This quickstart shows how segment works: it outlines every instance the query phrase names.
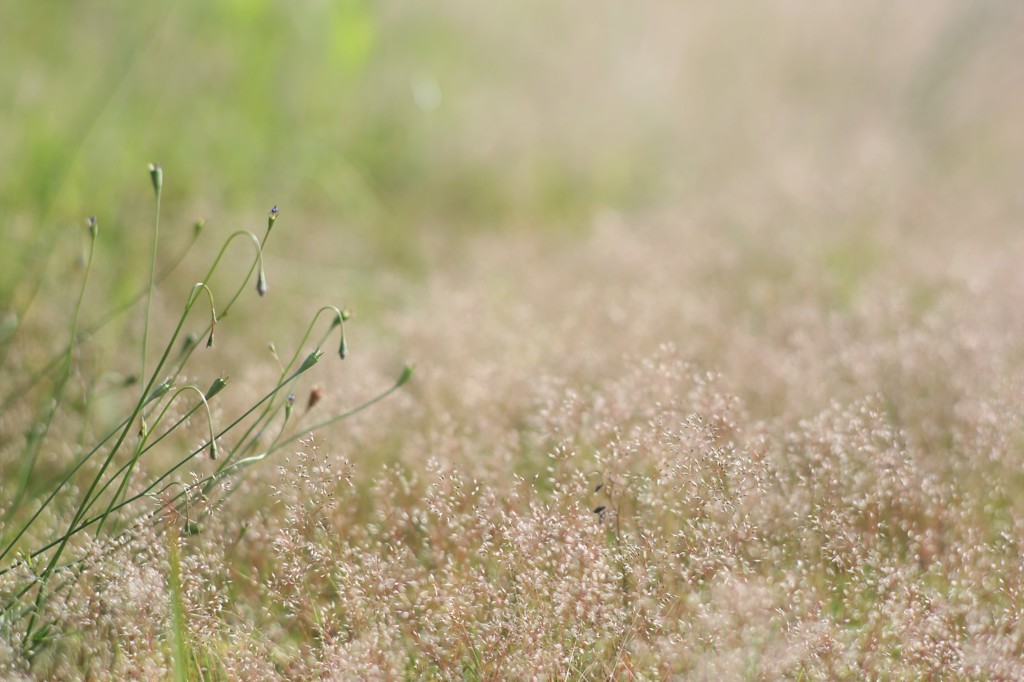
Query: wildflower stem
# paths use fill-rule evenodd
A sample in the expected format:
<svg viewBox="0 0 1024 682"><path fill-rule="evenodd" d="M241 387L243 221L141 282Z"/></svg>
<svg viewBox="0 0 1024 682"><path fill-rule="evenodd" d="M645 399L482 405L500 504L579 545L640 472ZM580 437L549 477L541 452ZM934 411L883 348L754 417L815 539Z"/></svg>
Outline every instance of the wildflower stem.
<svg viewBox="0 0 1024 682"><path fill-rule="evenodd" d="M211 448L215 447L215 438L211 411L204 393L194 385L188 385L177 389L171 398L167 401L156 420L152 424L149 432L140 441L132 458L128 463L126 471L117 490L103 513L96 530L97 535L102 530L104 523L126 488L136 465L142 454L149 449L147 445L149 435L163 419L174 400L185 391L193 391L198 395L207 413ZM92 500L98 499L102 494L117 477L115 473L96 494Z"/></svg>
<svg viewBox="0 0 1024 682"><path fill-rule="evenodd" d="M318 319L325 312L335 312L336 320L320 340L315 348L320 348L333 329L334 324L341 324L345 314L335 306L324 306L315 313L302 339L297 345L291 358L281 371L279 381L284 383L284 378L296 363L302 350L308 341ZM267 422L270 414L276 409L272 399L264 409L262 413L246 430L238 441L239 446L231 450L225 459L222 466L226 466L238 452L244 453L247 449L256 444L256 440L263 432L265 426L257 433L256 437L250 438L259 425Z"/></svg>
<svg viewBox="0 0 1024 682"><path fill-rule="evenodd" d="M39 578L40 587L36 599L36 613L41 605L45 595L45 586L68 542L74 534L74 530L93 500L93 496L103 477L126 438L132 425L137 420L149 398L157 377L166 363L172 349L197 298L197 285L192 291L187 304L156 368L145 385L130 417L126 420L117 440L111 449L99 471L94 477L69 526L69 531L63 535L56 550ZM26 632L30 634L34 626L35 614L34 612Z"/></svg>
<svg viewBox="0 0 1024 682"><path fill-rule="evenodd" d="M256 249L257 256L244 279L242 285L228 301L228 303L223 307L222 316L226 316L233 305L238 298L254 272L263 270L263 263L262 244L255 234L247 230L238 230L229 235L218 254L214 260L204 280L209 281L224 255L228 247L236 238L243 237L248 237L253 243Z"/></svg>
<svg viewBox="0 0 1024 682"><path fill-rule="evenodd" d="M82 520L85 514L84 508L80 507L79 513L65 534L31 553L30 558L36 558L56 546L59 550L50 560L47 571L40 577L39 582L44 583L47 576L52 573L61 552L71 537L102 519L106 512ZM150 494L153 490L175 472L208 447L204 444L191 452L162 474L141 492L127 498L112 508L109 512L115 512ZM248 409L227 426L215 434L214 438L221 438L242 422L295 378L305 370L298 370L279 383ZM368 406L379 399L378 398L356 409L352 413ZM87 500L93 497L94 487L87 493ZM156 443L152 443L142 450L143 454ZM129 426L135 420L134 416L127 421ZM0 570L0 576L11 569ZM10 607L4 607L4 612Z"/></svg>
<svg viewBox="0 0 1024 682"><path fill-rule="evenodd" d="M146 294L146 305L143 332L142 347L141 378L146 376L148 341L153 294L155 287L155 278L159 236L161 198L162 192L162 170L159 166L151 165L150 171L155 193L154 225L153 244L151 254L149 277L149 282Z"/></svg>

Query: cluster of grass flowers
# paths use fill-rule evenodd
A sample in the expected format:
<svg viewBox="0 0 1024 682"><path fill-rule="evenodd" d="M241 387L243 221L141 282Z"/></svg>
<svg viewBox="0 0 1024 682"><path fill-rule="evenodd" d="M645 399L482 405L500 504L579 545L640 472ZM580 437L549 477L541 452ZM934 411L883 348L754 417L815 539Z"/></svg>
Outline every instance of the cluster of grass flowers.
<svg viewBox="0 0 1024 682"><path fill-rule="evenodd" d="M168 545L174 551L179 534L196 534L231 491L229 482L257 463L319 429L346 418L389 395L410 378L409 366L389 389L342 413L311 424L307 412L294 410L294 393L302 378L323 358L322 346L332 334L340 337L336 354L342 361L348 353L344 327L350 313L330 305L317 310L292 357L278 362L279 374L261 393L248 396L246 408L230 416L212 407L228 387L228 376L218 376L202 386L190 377L194 353L215 348L218 322L227 317L255 277L255 292L263 298L269 290L262 254L280 213L275 205L270 211L262 238L247 230L234 231L224 242L203 278L188 290L184 306L155 363L150 363L149 342L156 286L182 259L157 276L163 169L153 164L149 171L155 198L152 254L147 285L131 304L144 299L140 368L136 379L121 381L117 388L126 413L108 423L91 419L92 407L111 403L92 383L87 362L89 338L130 306L103 316L97 325L84 330L80 320L101 224L96 217L88 218L83 274L71 317L66 346L38 369L14 374L17 381L2 397L6 417L2 437L5 485L0 518L0 570L3 631L9 645L28 661L45 658L68 636L57 604L69 594L87 590L81 577L91 563L101 561L156 528L170 529ZM250 242L255 252L241 283L224 298L216 296L211 281L234 243ZM185 671L179 554L172 550L168 580L174 609L175 667ZM16 332L5 339L4 354L21 352ZM209 314L205 323L194 330L197 305ZM312 347L306 347L319 324L327 328ZM52 450L70 451L56 462L43 454ZM200 444L194 445L197 422L202 424ZM83 385L74 395L69 390L75 378ZM192 231L195 239L204 227L200 220ZM78 442L61 441L77 430Z"/></svg>
<svg viewBox="0 0 1024 682"><path fill-rule="evenodd" d="M21 640L7 632L7 676L224 679L878 679L1018 679L1021 675L1024 599L1020 361L1006 284L1021 278L1009 261L990 262L989 284L963 282L932 265L882 264L841 307L831 286L793 288L766 307L733 269L752 267L734 244L698 231L653 229L644 236L611 226L572 251L478 248L474 267L436 280L420 299L426 312L386 321L431 358L415 385L348 424L344 441L292 441L272 466L254 467L191 535L182 509L173 524L146 525L114 542L84 535L74 589L54 590L42 611L63 637L35 659L21 657ZM787 244L758 253L783 260L801 283L817 268ZM517 284L513 303L500 273L522 258L533 258L536 277ZM709 272L736 273L737 287L715 288L700 284ZM658 297L667 278L700 297ZM381 380L372 368L352 378L357 393ZM665 245L702 243L702 256ZM907 300L912 287L927 288L927 301ZM326 390L320 406L334 407L340 396ZM382 366L388 353L369 350L370 363ZM643 326L622 323L628 310Z"/></svg>
<svg viewBox="0 0 1024 682"><path fill-rule="evenodd" d="M1024 679L1024 274L1020 177L1024 104L1019 34L1024 14L1010 3L826 3L754 8L751 3L640 3L624 15L620 3L571 1L535 14L516 3L440 3L508 66L512 83L484 59L486 91L437 71L451 127L411 130L371 96L345 100L377 124L354 162L359 192L370 196L398 251L422 243L424 270L397 277L345 234L296 240L272 269L268 301L257 299L259 239L237 236L212 285L198 274L179 289L158 269L122 336L141 341L143 306L151 307L149 346L171 337L179 319L174 294L194 305L171 359L189 349L188 370L140 413L106 474L57 567L40 581L55 548L28 562L28 555L64 537L119 430L47 504L41 504L75 465L169 375L138 377L136 344L118 362L137 378L103 372L89 308L54 326L0 315L0 466L4 505L16 507L0 534L12 539L41 508L1 567L0 596L17 606L0 617L0 679L707 680ZM317 384L282 386L261 408L218 436L289 375L265 356L265 341L240 343L249 305L281 305L271 330L304 328L308 301L354 281L389 313L348 329L359 363L316 362ZM254 136L243 115L219 108L221 71L214 69L215 109L232 130L224 140L295 141L309 155L284 175L309 207L339 176L317 174L327 157L354 176L326 114L309 125L299 98L281 97L273 134ZM530 202L555 208L550 239L524 230L454 239L424 213L492 228L511 215L533 224ZM308 429L365 402L391 383L397 349L416 352L417 381L367 411L309 438ZM595 194L591 171L622 187L658 185L657 201L626 209ZM191 121L165 135L202 149L223 130ZM260 55L269 92L277 92L281 64L264 50L260 30L246 55ZM109 123L105 145L150 120L129 109ZM429 63L411 51L396 78L362 78L407 92L407 74ZM306 214L310 223L359 208L344 200ZM339 310L325 309L316 322L332 347ZM231 383L211 396L220 360L231 354ZM215 153L236 165L270 153L257 143L239 155ZM154 60L161 74L173 66L192 85L188 61ZM558 49L537 51L541 15ZM225 317L226 297L248 271L241 297ZM154 448L144 449L194 407L195 412ZM317 359L306 339L291 362ZM217 350L203 348L215 315L216 310ZM46 357L47 338L74 351ZM148 486L194 451L157 489ZM148 78L163 91L173 79Z"/></svg>

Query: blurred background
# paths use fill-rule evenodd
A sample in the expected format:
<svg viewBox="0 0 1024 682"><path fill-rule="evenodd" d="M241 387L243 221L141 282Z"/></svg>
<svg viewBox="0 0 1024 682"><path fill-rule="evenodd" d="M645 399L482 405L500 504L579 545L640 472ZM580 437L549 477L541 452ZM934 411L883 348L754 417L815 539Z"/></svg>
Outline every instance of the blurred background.
<svg viewBox="0 0 1024 682"><path fill-rule="evenodd" d="M674 427L714 419L694 432L694 451L737 438L737 472L754 452L792 481L748 508L747 484L666 508L708 562L684 566L673 524L642 575L679 575L679 599L628 598L635 604L671 604L667 623L684 623L693 652L756 651L728 680L752 674L748 661L806 655L773 649L781 637L809 653L859 660L831 643L854 639L883 658L878 678L902 677L890 667L951 641L1016 662L1020 657L1020 530L1024 525L1020 398L1024 391L1024 3L1019 0L715 0L220 0L0 1L0 481L0 505L25 516L76 460L136 406L144 346L152 372L187 298L228 235L241 228L263 235L271 205L282 210L265 252L270 294L260 300L250 280L209 353L203 347L175 382L233 381L214 403L209 423L229 424L275 383L286 358L312 348L301 335L320 304L350 307L349 361L330 353L298 386L292 430L350 409L392 385L407 360L417 365L413 381L383 403L324 432L325 451L361 466L358 499L346 495L335 528L373 527L394 504L424 511L394 514L421 528L449 462L476 488L463 501L494 499L545 527L544 504L578 505L556 475L587 492L599 479L626 493L630 472L676 460ZM253 468L224 514L217 571L263 563L270 576L279 535L232 525L284 513L276 493L313 465L283 458ZM778 542L792 570L725 593L724 610L704 609L711 566L771 565L756 528L731 509L766 509L764 539ZM195 249L157 290L147 347L141 294L150 273L154 201L148 164L165 169L157 271L170 267L205 217ZM142 461L133 481L154 480L208 436L208 422L197 419ZM238 240L210 284L219 309L253 263L252 245ZM370 488L377 467L406 464L416 485L389 498ZM81 493L74 487L20 542L41 547ZM70 322L83 279L89 215L99 219L99 238L79 326ZM227 584L252 587L256 623L285 602L261 582L233 578ZM132 605L127 631L135 632L136 601L84 590L82 614ZM832 540L848 543L869 588L833 571ZM936 570L901 538L913 528L947 568ZM800 525L794 501L818 524L819 509L835 509L836 525ZM670 628L665 650L679 651L680 670L697 662ZM834 607L847 588L885 606ZM226 462L227 456L180 469L181 482ZM876 643L903 627L915 646ZM932 487L936 470L967 502ZM892 514L892 541L882 542L878 515ZM461 543L469 523L437 527ZM196 309L186 327L204 329L208 310ZM243 648L250 637L224 629L224 641ZM593 496L565 519L590 518ZM492 562L470 554L467 576ZM127 311L89 337L109 310ZM776 618L792 608L807 630ZM95 636L95 652L110 652L109 637ZM201 598L219 619L221 597ZM332 642L310 626L304 641ZM575 439L579 457L557 454Z"/></svg>
<svg viewBox="0 0 1024 682"><path fill-rule="evenodd" d="M381 272L412 282L465 257L464 245L479 235L532 233L572 242L610 216L673 216L745 242L775 238L835 239L840 269L876 258L891 230L935 236L944 230L980 235L1024 216L1024 7L1013 1L707 3L591 0L466 2L195 0L165 3L0 3L0 159L0 308L22 312L50 266L62 278L61 244L78 253L85 216L100 216L103 260L96 286L112 301L124 300L143 282L148 266L151 201L147 164L158 161L165 169L163 252L168 260L198 215L205 217L217 243L233 228L261 229L270 205L282 206L281 237L267 252L273 285L299 296L347 297L370 311L383 302Z"/></svg>

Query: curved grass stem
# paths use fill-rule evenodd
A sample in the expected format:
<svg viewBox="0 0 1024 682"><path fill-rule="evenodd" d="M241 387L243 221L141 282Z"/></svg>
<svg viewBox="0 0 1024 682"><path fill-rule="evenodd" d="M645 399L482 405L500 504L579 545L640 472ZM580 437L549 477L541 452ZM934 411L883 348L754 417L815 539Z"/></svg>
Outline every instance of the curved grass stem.
<svg viewBox="0 0 1024 682"><path fill-rule="evenodd" d="M96 530L97 535L101 530L107 518L121 497L128 484L135 467L142 454L148 449L147 444L151 431L146 433L140 441L132 458L129 462L118 488L101 517ZM216 459L216 439L214 433L212 414L205 394L199 389L191 384L177 389L164 406L151 428L155 429L158 424L162 421L175 399L185 391L195 392L199 397L207 415L210 437L208 446L211 453L211 458ZM110 484L117 478L115 473L96 494L93 499L98 499Z"/></svg>

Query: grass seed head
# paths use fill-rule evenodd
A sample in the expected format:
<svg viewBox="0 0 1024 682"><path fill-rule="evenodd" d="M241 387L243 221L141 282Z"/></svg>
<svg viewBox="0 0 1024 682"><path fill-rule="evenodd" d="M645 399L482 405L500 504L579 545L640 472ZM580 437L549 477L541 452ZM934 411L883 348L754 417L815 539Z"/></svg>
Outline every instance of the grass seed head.
<svg viewBox="0 0 1024 682"><path fill-rule="evenodd" d="M157 164L150 164L149 168L152 185L156 194L159 196L162 190L163 178L163 172L161 166Z"/></svg>

